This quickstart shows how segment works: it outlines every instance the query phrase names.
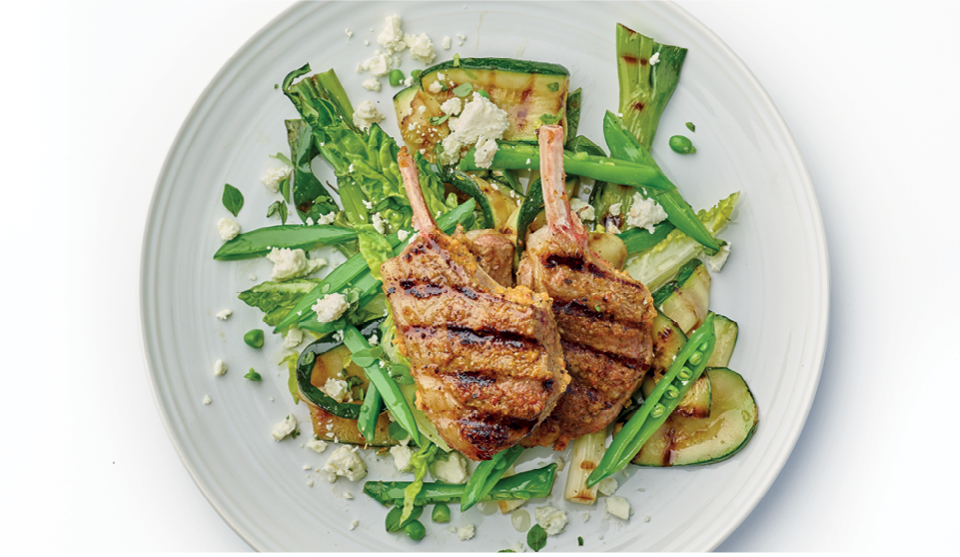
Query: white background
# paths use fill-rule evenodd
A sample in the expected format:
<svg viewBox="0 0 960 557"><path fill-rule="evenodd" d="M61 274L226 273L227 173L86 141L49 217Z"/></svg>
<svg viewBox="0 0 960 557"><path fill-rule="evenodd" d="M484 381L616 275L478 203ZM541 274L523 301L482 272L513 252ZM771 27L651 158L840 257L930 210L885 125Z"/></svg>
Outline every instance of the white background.
<svg viewBox="0 0 960 557"><path fill-rule="evenodd" d="M141 348L138 309L140 244L150 197L164 157L191 106L217 71L250 36L288 5L284 2L126 2L6 5L1 23L3 180L0 230L3 321L0 413L5 427L0 473L3 544L6 550L59 550L244 551L250 549L212 510L181 465L154 405ZM947 550L960 547L954 390L960 388L958 296L960 182L957 177L958 86L956 28L960 14L957 3L680 2L740 55L769 93L793 133L810 172L824 219L831 270L830 338L821 383L807 425L787 465L758 507L719 549L733 551L881 551Z"/></svg>

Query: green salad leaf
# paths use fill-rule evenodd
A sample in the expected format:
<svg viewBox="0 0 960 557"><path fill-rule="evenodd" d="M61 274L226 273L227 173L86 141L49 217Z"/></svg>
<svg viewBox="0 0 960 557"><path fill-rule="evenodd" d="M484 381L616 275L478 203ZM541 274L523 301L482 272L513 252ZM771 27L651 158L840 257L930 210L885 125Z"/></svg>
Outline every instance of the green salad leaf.
<svg viewBox="0 0 960 557"><path fill-rule="evenodd" d="M265 313L263 320L267 325L276 326L304 295L311 291L321 281L310 279L295 279L283 282L266 281L240 293L237 297L249 306L258 308Z"/></svg>

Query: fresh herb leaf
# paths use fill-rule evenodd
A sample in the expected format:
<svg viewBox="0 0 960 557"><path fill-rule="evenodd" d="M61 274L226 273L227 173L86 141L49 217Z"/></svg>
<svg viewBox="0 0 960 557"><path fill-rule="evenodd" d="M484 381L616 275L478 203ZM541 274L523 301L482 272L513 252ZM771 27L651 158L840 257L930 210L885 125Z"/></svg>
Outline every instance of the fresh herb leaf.
<svg viewBox="0 0 960 557"><path fill-rule="evenodd" d="M448 120L450 116L449 114L443 114L445 115L428 118L431 125L438 126Z"/></svg>
<svg viewBox="0 0 960 557"><path fill-rule="evenodd" d="M559 83L557 82L551 82L546 85L547 89L552 92L557 92L559 89Z"/></svg>
<svg viewBox="0 0 960 557"><path fill-rule="evenodd" d="M489 100L491 100L489 95L486 90L480 89L476 91L478 94Z"/></svg>
<svg viewBox="0 0 960 557"><path fill-rule="evenodd" d="M388 429L388 433L391 438L396 440L401 441L408 438L409 434L399 423L395 422L390 422Z"/></svg>
<svg viewBox="0 0 960 557"><path fill-rule="evenodd" d="M459 67L460 65L460 58L459 54L455 53L453 56L453 67Z"/></svg>
<svg viewBox="0 0 960 557"><path fill-rule="evenodd" d="M543 527L539 524L535 524L527 533L527 545L536 552L545 547L547 538L547 534Z"/></svg>
<svg viewBox="0 0 960 557"><path fill-rule="evenodd" d="M244 377L252 381L256 381L258 382L262 380L262 376L252 368L250 368L247 374L244 375Z"/></svg>
<svg viewBox="0 0 960 557"><path fill-rule="evenodd" d="M294 165L288 157L280 152L278 152L274 155L270 155L270 158L277 160L288 166L293 167Z"/></svg>
<svg viewBox="0 0 960 557"><path fill-rule="evenodd" d="M266 216L269 218L276 215L280 218L282 224L285 224L288 215L288 211L287 207L286 202L276 201L269 206Z"/></svg>
<svg viewBox="0 0 960 557"><path fill-rule="evenodd" d="M690 130L691 132L695 132L695 125L691 122L686 122L685 125L689 131Z"/></svg>
<svg viewBox="0 0 960 557"><path fill-rule="evenodd" d="M222 196L222 202L225 208L235 216L237 216L244 204L244 198L241 192L236 188L229 184L225 184Z"/></svg>
<svg viewBox="0 0 960 557"><path fill-rule="evenodd" d="M454 95L458 97L466 97L470 95L474 90L473 84L469 82L466 82L459 85L453 89Z"/></svg>

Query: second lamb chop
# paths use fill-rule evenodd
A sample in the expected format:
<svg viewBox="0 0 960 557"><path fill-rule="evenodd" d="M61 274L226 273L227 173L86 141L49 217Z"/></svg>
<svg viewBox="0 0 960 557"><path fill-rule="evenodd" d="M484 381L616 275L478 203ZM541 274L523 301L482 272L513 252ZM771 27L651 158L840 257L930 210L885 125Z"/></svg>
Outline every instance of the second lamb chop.
<svg viewBox="0 0 960 557"><path fill-rule="evenodd" d="M649 290L590 251L588 244L588 234L577 216L571 212L566 190L563 166L563 129L559 126L542 126L539 131L543 192L548 225L531 234L518 271L517 283L548 295L554 299L553 310L560 332L567 369L572 377L571 384L554 411L522 444L526 446L552 446L561 451L574 438L601 430L614 420L651 365L653 357L651 333L656 312Z"/></svg>

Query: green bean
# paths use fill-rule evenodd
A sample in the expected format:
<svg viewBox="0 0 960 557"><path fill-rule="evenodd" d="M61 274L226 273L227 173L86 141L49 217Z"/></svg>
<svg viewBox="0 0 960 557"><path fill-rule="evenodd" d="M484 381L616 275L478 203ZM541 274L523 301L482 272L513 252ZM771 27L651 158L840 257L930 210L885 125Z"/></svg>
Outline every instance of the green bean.
<svg viewBox="0 0 960 557"><path fill-rule="evenodd" d="M670 138L668 144L673 151L679 154L691 154L696 153L697 150L690 139L681 135L675 135Z"/></svg>
<svg viewBox="0 0 960 557"><path fill-rule="evenodd" d="M402 85L405 77L402 71L398 69L395 69L390 72L388 79L391 86L396 87Z"/></svg>
<svg viewBox="0 0 960 557"><path fill-rule="evenodd" d="M278 225L261 228L240 234L233 239L221 245L215 254L214 259L223 261L247 259L266 256L273 247L310 250L323 246L331 246L356 239L357 235L356 231L346 228L324 225L317 226L291 225Z"/></svg>
<svg viewBox="0 0 960 557"><path fill-rule="evenodd" d="M449 523L451 516L450 507L444 503L440 502L434 505L431 517L433 522L438 523Z"/></svg>
<svg viewBox="0 0 960 557"><path fill-rule="evenodd" d="M367 377L381 395L385 405L397 422L410 434L412 439L417 445L421 445L420 431L417 427L415 418L406 400L403 396L396 382L390 377L385 369L380 367L377 362L367 367L363 367ZM343 342L352 353L371 348L369 343L354 326L349 325L343 329Z"/></svg>
<svg viewBox="0 0 960 557"><path fill-rule="evenodd" d="M258 349L262 348L264 341L264 332L260 329L253 329L244 334L243 339L246 344L253 348Z"/></svg>
<svg viewBox="0 0 960 557"><path fill-rule="evenodd" d="M379 392L374 383L370 382L360 410L360 414L357 423L358 429L368 443L374 442L376 432L376 428L382 408L382 397Z"/></svg>
<svg viewBox="0 0 960 557"><path fill-rule="evenodd" d="M496 484L511 465L515 462L524 449L519 445L515 445L498 453L490 460L480 462L468 481L463 495L461 499L461 511L465 511L481 500Z"/></svg>
<svg viewBox="0 0 960 557"><path fill-rule="evenodd" d="M556 476L557 463L552 463L541 468L523 472L501 479L481 500L486 501L494 501L523 499L544 498L549 496ZM465 489L466 484L423 483L421 491L416 497L415 504L422 505L459 501ZM404 499L404 489L413 482L366 482L363 489L366 494L384 505L401 503Z"/></svg>
<svg viewBox="0 0 960 557"><path fill-rule="evenodd" d="M426 529L424 525L417 520L413 520L404 527L404 532L411 540L418 541L422 540L426 533Z"/></svg>
<svg viewBox="0 0 960 557"><path fill-rule="evenodd" d="M587 479L587 486L591 487L625 467L645 443L667 419L689 388L700 376L705 368L716 342L714 326L714 314L710 313L699 328L690 336L668 371L636 412L616 436L597 466Z"/></svg>

